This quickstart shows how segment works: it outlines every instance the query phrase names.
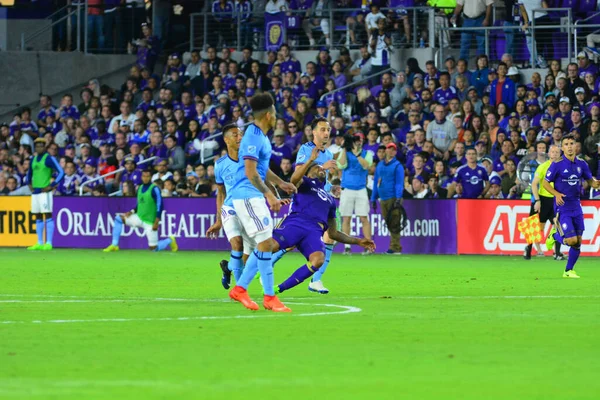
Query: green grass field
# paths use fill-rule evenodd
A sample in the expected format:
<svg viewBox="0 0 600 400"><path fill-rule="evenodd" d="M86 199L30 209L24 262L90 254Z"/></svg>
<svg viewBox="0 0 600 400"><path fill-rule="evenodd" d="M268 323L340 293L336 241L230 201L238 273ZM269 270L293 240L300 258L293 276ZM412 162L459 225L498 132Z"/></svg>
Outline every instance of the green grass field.
<svg viewBox="0 0 600 400"><path fill-rule="evenodd" d="M158 253L126 251L106 255L98 251L57 250L46 254L14 249L0 251L0 399L313 399L321 396L327 399L596 399L600 398L600 270L595 259L582 257L577 269L582 280L562 279L563 264L547 258L527 261L514 257L401 256L344 257L336 254L323 281L332 292L328 295L309 294L305 284L280 296L294 310L291 315L247 311L240 305L227 300L227 292L220 287L218 263L224 253ZM289 254L276 266L276 283L282 281L302 262L300 255ZM260 300L260 286L255 282L250 290L253 299Z"/></svg>

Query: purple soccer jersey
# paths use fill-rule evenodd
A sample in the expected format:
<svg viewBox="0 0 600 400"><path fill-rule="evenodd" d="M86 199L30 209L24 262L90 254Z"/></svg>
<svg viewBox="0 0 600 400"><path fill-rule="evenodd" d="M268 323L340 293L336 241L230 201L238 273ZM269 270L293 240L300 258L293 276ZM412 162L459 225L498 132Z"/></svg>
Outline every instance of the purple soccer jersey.
<svg viewBox="0 0 600 400"><path fill-rule="evenodd" d="M576 158L572 161L565 157L559 161L551 164L546 175L545 180L549 182L553 182L555 190L564 195L564 204L561 206L555 203L555 210L557 214L562 232L562 236L566 238L577 236L581 236L584 230L584 225L583 212L581 206L582 179L587 180L592 179L592 175L587 163Z"/></svg>
<svg viewBox="0 0 600 400"><path fill-rule="evenodd" d="M329 219L335 219L336 215L336 206L333 198L324 189L325 183L315 179L311 179L307 177L303 177L303 182L298 189L298 193L294 195L291 212L274 232L273 237L279 244L282 249L288 248L296 246L301 253L308 259L311 254L318 251L324 252L324 245L321 239L322 235L328 228L328 223Z"/></svg>

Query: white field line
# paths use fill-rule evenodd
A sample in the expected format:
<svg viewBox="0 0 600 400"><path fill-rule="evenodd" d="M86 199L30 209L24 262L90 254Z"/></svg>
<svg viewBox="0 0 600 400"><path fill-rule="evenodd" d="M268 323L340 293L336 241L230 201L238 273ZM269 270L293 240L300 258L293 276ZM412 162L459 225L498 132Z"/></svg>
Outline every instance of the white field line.
<svg viewBox="0 0 600 400"><path fill-rule="evenodd" d="M270 313L249 313L244 315L224 316L203 316L181 317L166 317L156 318L152 317L144 318L111 318L89 319L66 319L44 320L22 321L0 321L0 324L54 324L77 323L112 322L141 322L164 321L184 321L207 320L238 319L244 319L265 318L276 317L281 315ZM331 304L323 304L303 303L287 302L291 305L310 306L317 306L338 309L342 311L328 311L296 314L292 312L291 316L298 317L334 315L338 315L361 312L363 310L356 307Z"/></svg>

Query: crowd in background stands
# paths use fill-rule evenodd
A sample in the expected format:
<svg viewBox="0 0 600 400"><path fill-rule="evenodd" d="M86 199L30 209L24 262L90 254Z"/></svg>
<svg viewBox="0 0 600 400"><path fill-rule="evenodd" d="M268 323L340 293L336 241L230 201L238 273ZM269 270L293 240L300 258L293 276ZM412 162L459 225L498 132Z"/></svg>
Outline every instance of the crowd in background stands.
<svg viewBox="0 0 600 400"><path fill-rule="evenodd" d="M225 124L233 122L241 127L252 119L248 101L255 93L268 92L276 99L278 116L276 127L269 135L273 144L271 167L284 179L290 179L299 145L313 139L309 124L315 117L325 117L333 126L329 150L336 155L350 135L360 137L364 149L372 151L376 162L384 158L386 146L393 142L398 149L397 156L406 169L405 198L485 197L490 198L517 198L523 189L518 183L516 170L520 159L530 152L547 152L549 145L558 144L564 135L573 134L579 142L579 156L588 161L594 174L598 176L598 145L600 141L600 114L598 69L585 52L578 53L578 60L563 70L558 61L550 61L546 74L534 73L526 83L508 53L492 66L486 55L479 55L474 66L449 56L440 71L431 60L422 68L415 58L407 59L405 70L396 74L386 73L365 84L340 91L335 89L385 67L378 60L387 48L375 45L362 45L358 60L352 60L348 49L342 48L338 59L333 59L327 49L320 50L315 60L301 66L285 44L276 52L270 52L266 63L253 60L252 48L245 48L240 62L232 60L230 49L209 48L203 59L198 51L185 55L171 54L163 71L153 72L154 63L148 63L148 49L140 48L138 64L131 68L121 87L111 88L93 79L81 92L78 100L66 95L59 100L42 95L38 110L23 109L0 127L0 194L26 193L34 139L41 136L46 140L49 153L57 158L66 171L56 195L73 196L86 181L96 180L82 189L86 195L133 195L140 182L140 168L153 167L154 179L166 197L207 197L215 194L213 161L226 152L219 131ZM468 162L485 167L486 173L468 177L459 170ZM126 170L99 180L94 179L122 167ZM156 156L154 162L139 167L141 161ZM151 27L145 26L146 37L152 38ZM373 164L368 185L372 188Z"/></svg>

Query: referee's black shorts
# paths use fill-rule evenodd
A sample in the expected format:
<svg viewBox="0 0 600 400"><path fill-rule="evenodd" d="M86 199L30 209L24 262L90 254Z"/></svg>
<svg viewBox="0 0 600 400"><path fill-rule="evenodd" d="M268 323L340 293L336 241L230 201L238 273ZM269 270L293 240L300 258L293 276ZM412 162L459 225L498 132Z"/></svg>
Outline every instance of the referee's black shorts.
<svg viewBox="0 0 600 400"><path fill-rule="evenodd" d="M540 210L539 215L540 223L544 223L547 221L553 222L555 216L554 209L554 198L552 197L540 196ZM534 207L535 203L531 203L530 216L535 214Z"/></svg>

